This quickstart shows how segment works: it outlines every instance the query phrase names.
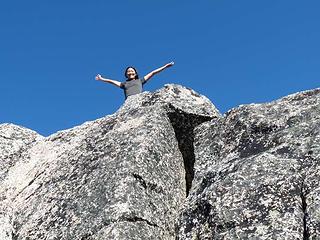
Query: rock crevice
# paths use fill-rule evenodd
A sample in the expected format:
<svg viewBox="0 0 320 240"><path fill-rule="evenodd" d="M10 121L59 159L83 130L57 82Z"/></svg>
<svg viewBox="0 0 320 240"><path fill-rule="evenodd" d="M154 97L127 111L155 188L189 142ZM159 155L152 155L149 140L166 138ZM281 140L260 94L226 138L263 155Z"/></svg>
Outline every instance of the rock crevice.
<svg viewBox="0 0 320 240"><path fill-rule="evenodd" d="M201 123L209 121L214 118L211 116L203 116L195 114L190 114L186 113L179 109L175 109L174 107L170 106L168 107L172 110L168 112L168 116L170 120L173 127L178 144L181 153L183 157L184 163L185 172L186 188L186 195L187 197L192 186L192 182L194 177L194 165L195 161L194 144L194 131L195 127L201 124Z"/></svg>
<svg viewBox="0 0 320 240"><path fill-rule="evenodd" d="M301 200L301 207L303 214L303 240L309 240L310 234L308 224L308 219L307 204L306 197L307 199L307 194L305 192L304 187L302 184L300 196Z"/></svg>
<svg viewBox="0 0 320 240"><path fill-rule="evenodd" d="M157 224L153 223L146 219L139 217L136 216L132 217L123 217L120 219L118 220L123 222L127 221L125 222L145 222L146 224L150 226L159 228L159 226Z"/></svg>

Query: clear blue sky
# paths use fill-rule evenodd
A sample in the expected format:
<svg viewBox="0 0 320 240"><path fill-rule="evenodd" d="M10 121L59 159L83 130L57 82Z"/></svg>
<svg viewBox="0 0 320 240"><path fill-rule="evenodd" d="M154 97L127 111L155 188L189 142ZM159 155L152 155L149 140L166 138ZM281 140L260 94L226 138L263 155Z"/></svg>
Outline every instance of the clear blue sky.
<svg viewBox="0 0 320 240"><path fill-rule="evenodd" d="M123 71L129 65L136 66L141 76L168 62L175 61L175 66L166 70L153 78L144 88L148 91L153 91L168 83L175 83L190 87L209 98L222 113L241 104L267 102L295 92L319 87L320 73L320 1L313 0L307 1L285 0L279 1L261 1L183 0L179 1L165 0L122 0L112 1L98 0L56 1L36 0L22 1L12 0L0 2L0 80L0 123L13 123L30 128L45 136L115 112L124 101L123 91L109 84L95 81L94 76L99 73L108 78L124 81Z"/></svg>

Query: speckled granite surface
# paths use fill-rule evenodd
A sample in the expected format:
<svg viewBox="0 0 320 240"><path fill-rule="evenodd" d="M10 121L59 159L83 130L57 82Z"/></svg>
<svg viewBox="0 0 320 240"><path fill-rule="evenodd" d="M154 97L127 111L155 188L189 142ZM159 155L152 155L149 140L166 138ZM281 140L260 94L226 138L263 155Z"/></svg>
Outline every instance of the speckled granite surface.
<svg viewBox="0 0 320 240"><path fill-rule="evenodd" d="M186 198L187 188L187 180L191 184L191 176L186 179L186 159L190 149L184 149L184 145L192 146L193 128L204 121L221 116L209 100L189 89L176 85L168 85L154 93L146 92L129 98L115 114L45 137L40 136L33 132L24 128L8 124L0 124L0 159L1 163L0 202L0 239L58 239L175 239L175 222L178 212ZM186 136L175 137L182 131ZM189 167L193 168L193 162Z"/></svg>
<svg viewBox="0 0 320 240"><path fill-rule="evenodd" d="M46 137L41 136L31 130L11 124L0 124L0 240L41 239L87 240L106 239L164 239L212 240L217 239L320 239L320 89L297 93L269 103L243 105L233 109L222 116L208 99L189 89L178 85L170 84L153 93L146 92L129 98L116 113Z"/></svg>
<svg viewBox="0 0 320 240"><path fill-rule="evenodd" d="M178 239L320 239L320 212L319 208L320 192L319 182L320 176L320 90L316 89L291 95L271 103L243 105L231 110L222 118L204 123L195 129L195 177L190 195L185 204L177 225Z"/></svg>

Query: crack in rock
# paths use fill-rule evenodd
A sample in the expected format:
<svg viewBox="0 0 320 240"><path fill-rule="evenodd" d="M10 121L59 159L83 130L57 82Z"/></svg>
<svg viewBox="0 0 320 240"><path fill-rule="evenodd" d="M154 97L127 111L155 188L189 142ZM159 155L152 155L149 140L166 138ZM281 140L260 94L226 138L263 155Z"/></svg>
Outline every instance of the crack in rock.
<svg viewBox="0 0 320 240"><path fill-rule="evenodd" d="M194 128L200 124L209 121L213 119L213 117L205 116L183 112L182 110L172 107L174 106L169 105L168 117L169 117L175 133L179 148L184 160L185 175L186 181L186 195L187 197L192 186L192 182L194 177L194 165L195 161L194 144Z"/></svg>
<svg viewBox="0 0 320 240"><path fill-rule="evenodd" d="M163 193L164 191L164 189L160 186L156 184L151 182L147 182L142 176L136 173L133 173L132 176L141 184L143 188L147 190L147 189L151 189L149 190L154 191L158 193Z"/></svg>
<svg viewBox="0 0 320 240"><path fill-rule="evenodd" d="M150 226L155 227L161 228L156 224L151 222L146 219L140 217L134 216L132 217L123 217L119 219L119 220L123 222L123 221L130 222L144 222Z"/></svg>
<svg viewBox="0 0 320 240"><path fill-rule="evenodd" d="M1 135L0 136L0 137L8 140L12 140L13 138L8 137Z"/></svg>
<svg viewBox="0 0 320 240"><path fill-rule="evenodd" d="M304 182L301 187L300 197L301 199L301 206L303 213L303 240L309 240L310 234L309 229L307 225L309 218L307 211L307 202L306 204L307 193L305 191Z"/></svg>

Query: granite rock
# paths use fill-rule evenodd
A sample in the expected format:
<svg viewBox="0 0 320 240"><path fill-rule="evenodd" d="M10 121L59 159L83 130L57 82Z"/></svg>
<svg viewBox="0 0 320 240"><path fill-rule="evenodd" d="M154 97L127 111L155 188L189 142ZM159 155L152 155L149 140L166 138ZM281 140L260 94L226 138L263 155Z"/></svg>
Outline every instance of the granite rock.
<svg viewBox="0 0 320 240"><path fill-rule="evenodd" d="M128 98L123 105L115 114L98 119L67 130L58 132L48 137L43 137L29 130L17 126L5 124L0 125L0 160L1 164L0 201L0 240L41 239L56 240L65 239L175 239L175 220L192 184L194 159L193 150L193 129L202 122L221 117L219 113L209 100L190 89L177 85L167 85L154 93L145 92Z"/></svg>
<svg viewBox="0 0 320 240"><path fill-rule="evenodd" d="M0 186L8 175L11 168L15 166L18 161L23 160L24 153L30 148L32 147L35 142L42 139L42 136L41 136L35 132L28 129L11 124L0 124L0 157L1 161L0 168ZM0 239L11 239L12 227L11 223L12 219L10 214L7 213L11 211L11 205L0 204ZM7 196L4 191L0 191L0 202L6 201Z"/></svg>
<svg viewBox="0 0 320 240"><path fill-rule="evenodd" d="M12 124L0 124L0 150L1 154L0 177L0 182L5 178L10 168L15 165L16 162L21 159L21 155L28 149L32 146L32 144L38 140L42 139L42 136L33 131L26 128L17 126Z"/></svg>
<svg viewBox="0 0 320 240"><path fill-rule="evenodd" d="M176 227L177 239L320 239L320 189L319 185L320 173L320 88L287 96L279 100L264 104L252 104L240 106L229 111L224 116L202 124L195 129L194 149L195 153L194 178L190 194L182 209Z"/></svg>
<svg viewBox="0 0 320 240"><path fill-rule="evenodd" d="M320 133L320 89L297 93L269 103L243 105L232 109L222 116L208 99L192 90L178 85L170 84L153 93L145 92L128 98L120 109L114 114L44 137L31 130L11 124L0 124L0 240L42 239L85 240L110 239L159 239L163 240L182 239L200 240L227 239L320 239Z"/></svg>

